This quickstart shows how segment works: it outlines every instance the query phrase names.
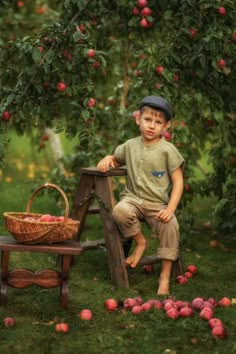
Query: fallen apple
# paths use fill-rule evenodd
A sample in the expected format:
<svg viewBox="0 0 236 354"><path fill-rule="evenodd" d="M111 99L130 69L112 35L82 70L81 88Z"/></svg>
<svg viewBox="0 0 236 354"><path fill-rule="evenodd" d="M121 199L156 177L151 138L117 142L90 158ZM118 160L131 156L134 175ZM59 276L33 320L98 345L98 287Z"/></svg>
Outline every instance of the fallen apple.
<svg viewBox="0 0 236 354"><path fill-rule="evenodd" d="M147 311L151 309L152 308L152 304L148 302L144 302L141 306L143 311Z"/></svg>
<svg viewBox="0 0 236 354"><path fill-rule="evenodd" d="M6 317L3 321L5 327L13 327L15 326L15 322L14 318L10 317Z"/></svg>
<svg viewBox="0 0 236 354"><path fill-rule="evenodd" d="M214 315L212 308L205 306L207 307L202 308L199 314L199 316L201 319L209 321L212 317L213 319L213 313Z"/></svg>
<svg viewBox="0 0 236 354"><path fill-rule="evenodd" d="M105 302L105 306L108 311L112 311L116 310L118 306L118 302L115 299L111 298L109 300L108 298Z"/></svg>
<svg viewBox="0 0 236 354"><path fill-rule="evenodd" d="M166 313L167 317L173 319L177 319L179 316L179 312L177 308L173 307L169 309Z"/></svg>
<svg viewBox="0 0 236 354"><path fill-rule="evenodd" d="M188 278L184 275L179 275L176 277L176 281L177 283L182 285L187 283L188 282Z"/></svg>
<svg viewBox="0 0 236 354"><path fill-rule="evenodd" d="M93 316L92 315L92 311L89 309L83 309L82 311L81 309L79 316L81 320L91 320Z"/></svg>
<svg viewBox="0 0 236 354"><path fill-rule="evenodd" d="M208 322L208 324L211 329L217 326L222 326L223 328L223 323L220 319L216 318L211 318Z"/></svg>
<svg viewBox="0 0 236 354"><path fill-rule="evenodd" d="M192 272L190 273L196 274L197 272L197 267L194 265L188 265L187 267L187 271Z"/></svg>
<svg viewBox="0 0 236 354"><path fill-rule="evenodd" d="M196 297L198 298L193 299L191 304L193 309L196 310L200 310L201 307L204 301L205 300L201 297Z"/></svg>
<svg viewBox="0 0 236 354"><path fill-rule="evenodd" d="M66 333L69 332L69 325L66 323L57 323L55 326L55 331L58 332L62 332Z"/></svg>
<svg viewBox="0 0 236 354"><path fill-rule="evenodd" d="M183 318L192 316L194 313L193 309L189 307L182 307L179 311L179 313L180 317L184 317Z"/></svg>
<svg viewBox="0 0 236 354"><path fill-rule="evenodd" d="M227 335L226 329L222 326L216 326L212 328L212 336L216 339L224 339Z"/></svg>
<svg viewBox="0 0 236 354"><path fill-rule="evenodd" d="M144 272L148 274L153 273L155 269L154 270L154 265L152 264L148 264L150 265L144 265L143 268Z"/></svg>
<svg viewBox="0 0 236 354"><path fill-rule="evenodd" d="M137 314L138 314L143 311L142 306L141 305L137 305L133 307L131 311L132 311L132 313L136 315Z"/></svg>
<svg viewBox="0 0 236 354"><path fill-rule="evenodd" d="M218 302L218 305L222 307L228 307L232 305L232 301L227 297L225 297L221 298Z"/></svg>

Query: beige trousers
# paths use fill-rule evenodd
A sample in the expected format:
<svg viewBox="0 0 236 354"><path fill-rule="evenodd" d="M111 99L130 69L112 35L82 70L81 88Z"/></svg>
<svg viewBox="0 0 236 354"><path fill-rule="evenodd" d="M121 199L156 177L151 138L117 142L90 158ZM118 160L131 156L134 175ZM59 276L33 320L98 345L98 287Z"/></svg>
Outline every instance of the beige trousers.
<svg viewBox="0 0 236 354"><path fill-rule="evenodd" d="M179 254L179 227L178 222L175 216L168 222L164 223L157 219L156 216L157 212L167 207L164 205L159 205L155 203L147 201L143 201L141 204L125 196L121 201L117 203L113 210L112 214L115 221L119 227L121 232L125 238L131 238L140 232L141 228L140 219L144 219L148 223L154 234L156 234L159 240L159 245L157 250L157 254L161 259L165 259L174 261L178 258Z"/></svg>

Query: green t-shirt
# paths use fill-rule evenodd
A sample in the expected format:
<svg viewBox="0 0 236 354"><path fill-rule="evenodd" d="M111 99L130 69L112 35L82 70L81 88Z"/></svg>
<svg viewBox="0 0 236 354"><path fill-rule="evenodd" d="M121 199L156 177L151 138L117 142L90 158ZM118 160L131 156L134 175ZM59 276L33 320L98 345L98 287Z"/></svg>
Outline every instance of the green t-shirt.
<svg viewBox="0 0 236 354"><path fill-rule="evenodd" d="M168 204L171 188L172 186L171 175L180 165L183 169L184 163L184 159L174 145L168 142L163 138L157 143L149 145L144 145L140 136L129 140L115 149L114 155L121 165L126 165L127 169L126 186L122 196L128 196L136 201L141 203L144 200L146 200L160 204Z"/></svg>

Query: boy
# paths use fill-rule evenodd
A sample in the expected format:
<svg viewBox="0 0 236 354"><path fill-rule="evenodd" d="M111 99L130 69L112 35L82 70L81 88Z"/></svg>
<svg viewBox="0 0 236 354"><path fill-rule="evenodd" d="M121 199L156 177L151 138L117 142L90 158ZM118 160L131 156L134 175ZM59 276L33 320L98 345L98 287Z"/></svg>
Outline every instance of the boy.
<svg viewBox="0 0 236 354"><path fill-rule="evenodd" d="M146 248L147 242L141 230L139 218L145 219L152 229L154 233L158 235L160 241L157 253L161 260L161 271L158 283L157 295L169 295L169 281L171 273L172 263L178 258L179 242L179 228L177 220L174 214L181 198L183 190L183 176L182 171L184 164L184 159L172 143L167 142L163 136L163 132L170 127L170 121L172 117L172 109L169 103L161 97L157 96L147 96L140 103L140 115L136 119L136 123L139 127L141 136L129 140L116 148L113 155L108 155L98 163L97 167L101 172L105 172L111 167L115 168L124 165L127 167L127 173L126 186L121 199L113 209L113 216L121 231L124 237L133 239L136 243L134 251L126 260L127 264L132 268L136 267Z"/></svg>

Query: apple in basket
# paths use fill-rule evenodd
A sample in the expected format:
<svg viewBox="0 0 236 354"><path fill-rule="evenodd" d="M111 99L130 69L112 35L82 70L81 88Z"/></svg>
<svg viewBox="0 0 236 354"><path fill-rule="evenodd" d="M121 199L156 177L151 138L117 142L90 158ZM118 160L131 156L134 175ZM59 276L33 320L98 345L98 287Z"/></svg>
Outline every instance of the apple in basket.
<svg viewBox="0 0 236 354"><path fill-rule="evenodd" d="M38 220L33 217L29 216L28 216L24 218L25 221L29 221L34 222Z"/></svg>
<svg viewBox="0 0 236 354"><path fill-rule="evenodd" d="M53 222L57 221L57 217L49 214L46 214L42 215L39 219L40 222Z"/></svg>

